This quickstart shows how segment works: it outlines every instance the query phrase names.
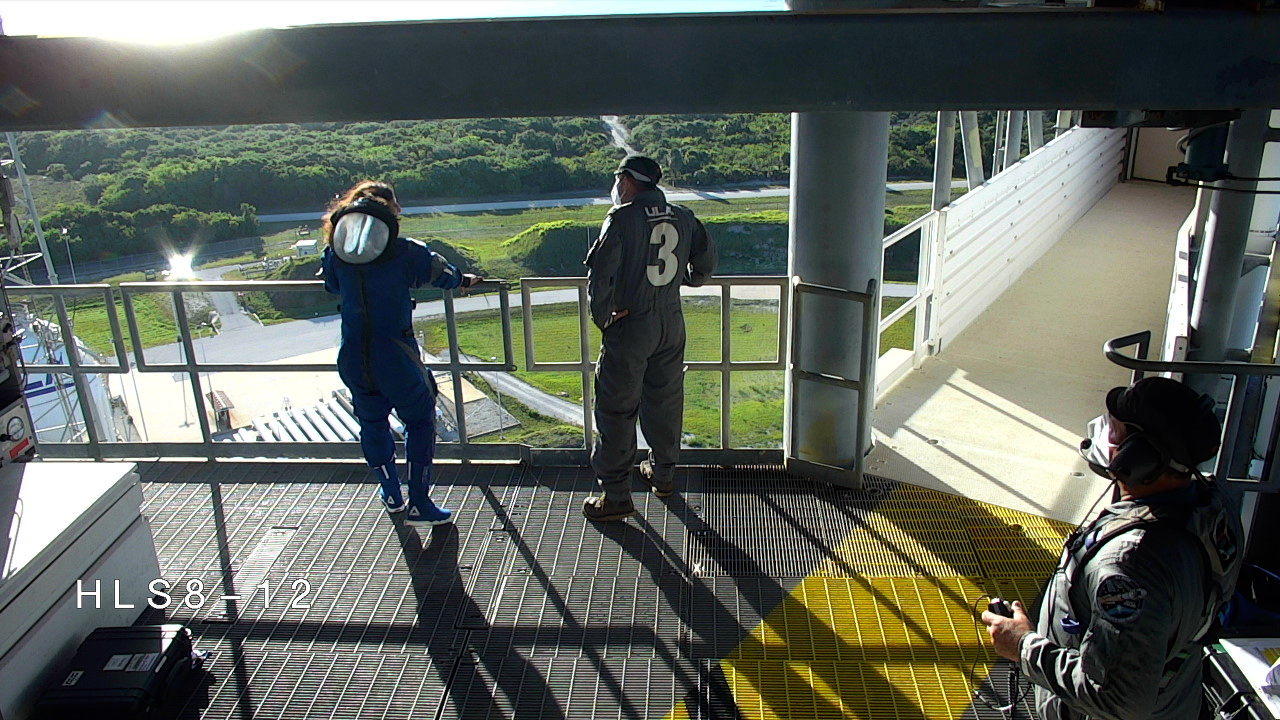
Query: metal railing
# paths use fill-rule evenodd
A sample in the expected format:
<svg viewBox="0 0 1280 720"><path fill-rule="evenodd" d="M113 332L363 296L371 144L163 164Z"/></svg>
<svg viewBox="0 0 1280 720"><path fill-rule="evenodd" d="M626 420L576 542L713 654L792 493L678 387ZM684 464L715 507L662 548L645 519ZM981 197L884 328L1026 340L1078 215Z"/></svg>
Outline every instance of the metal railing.
<svg viewBox="0 0 1280 720"><path fill-rule="evenodd" d="M201 374L224 372L272 373L329 371L336 372L336 363L201 362L197 356L184 296L188 294L260 291L278 293L318 292L324 288L321 281L122 282L117 289L107 285L12 286L6 289L11 298L52 297L62 338L74 338L74 329L66 308L66 298L85 296L101 298L111 331L115 363L86 364L77 342L64 342L67 364L45 363L26 365L27 371L72 375L74 379L79 407L85 423L87 443L42 442L40 451L45 457L70 458L200 457L233 458L261 456L265 444L230 441L215 443L206 412L196 412L201 438L200 442L104 442L97 424L97 402L88 388L86 376L100 374L155 373L183 372L187 377L196 408L205 408ZM463 362L458 347L453 293L443 291L443 311L449 330L449 361L424 363L431 370L448 370L453 377L454 403L459 423L459 443L446 445L441 457L519 458L518 448L494 452L491 445L474 445L467 440L461 383L461 372L516 369L511 339L509 283L502 281L484 281L474 291L498 290L505 350L503 362ZM182 363L148 362L135 304L136 296L164 292L171 296ZM284 458L361 458L359 444L336 442L276 442L269 445L272 456ZM132 365L126 352L116 304L122 304L132 343ZM473 447L459 451L449 446Z"/></svg>
<svg viewBox="0 0 1280 720"><path fill-rule="evenodd" d="M1143 331L1109 340L1104 345L1104 355L1113 363L1134 371L1132 381L1136 382L1146 373L1176 373L1221 376L1230 376L1232 382L1222 430L1222 440L1213 475L1247 489L1265 492L1280 492L1280 406L1274 407L1274 416L1260 479L1233 477L1231 470L1235 466L1238 449L1237 439L1247 429L1244 421L1247 398L1245 383L1241 382L1246 377L1269 377L1280 376L1280 365L1270 363L1149 360L1145 359L1152 341L1152 331ZM1137 346L1136 357L1124 355L1118 348Z"/></svg>
<svg viewBox="0 0 1280 720"><path fill-rule="evenodd" d="M15 301L51 297L62 337L74 337L74 327L66 308L68 298L89 297L100 301L110 327L115 359L99 364L88 362L75 342L66 343L66 363L29 364L26 370L72 376L87 431L85 442L41 442L44 457L97 459L158 457L242 458L268 455L281 458L352 459L361 457L358 442L245 442L232 440L216 441L207 412L196 411L199 441L106 441L96 422L98 401L89 390L85 378L96 374L183 373L196 408L206 408L203 377L210 373L276 373L336 371L335 362L208 362L200 360L185 297L191 294L254 292L291 293L322 291L320 281L124 282L116 288L106 285L11 286L8 291ZM583 445L579 448L535 448L515 443L476 443L468 440L461 379L464 372L516 370L511 323L510 283L486 280L477 290L497 290L504 351L502 362L466 362L458 339L456 301L452 292L443 292L443 313L448 333L449 356L445 362L424 363L431 370L447 370L453 378L453 405L458 424L458 443L438 442L436 456L449 459L526 461L535 464L584 464L592 441L591 380L594 369L594 350L587 339L586 278L531 278L521 282L528 369L534 372L577 370L583 376ZM711 462L776 462L781 457L776 449L731 448L731 372L783 369L788 306L787 277L717 277L707 285L720 287L721 317L721 360L687 362L689 370L720 371L722 378L720 448L688 451ZM532 311L534 289L549 286L577 288L580 322L579 363L535 363ZM779 311L777 343L772 361L732 361L732 288L744 286L777 286ZM141 330L137 303L139 296L158 293L170 295L181 362L159 362L149 358ZM130 338L125 341L118 309L122 307Z"/></svg>
<svg viewBox="0 0 1280 720"><path fill-rule="evenodd" d="M41 452L45 457L101 459L159 457L237 458L264 456L284 458L353 459L361 457L359 443L282 441L269 443L216 439L206 408L204 379L210 373L258 373L337 372L334 362L201 362L185 300L191 294L260 292L281 293L321 293L320 281L191 281L187 282L126 282L114 287L105 284L8 286L7 291L13 299L51 298L61 337L74 337L74 327L66 307L68 299L91 298L103 304L115 357L97 364L87 361L76 342L67 342L65 363L29 364L27 371L71 376L84 426L84 442L41 442ZM585 278L541 277L520 280L525 366L530 373L574 371L581 375L583 436L579 448L537 448L511 442L471 442L467 434L461 374L474 371L516 371L511 322L510 282L486 281L476 291L497 291L504 353L501 362L467 361L459 345L455 294L445 290L442 302L450 356L443 362L426 363L427 368L450 372L458 441L437 443L437 456L448 459L524 461L534 464L583 464L594 440L592 390L596 348L592 347ZM732 409L733 373L749 371L784 371L793 290L787 276L728 276L712 278L704 289L684 292L720 298L720 359L686 362L687 370L720 373L719 447L686 449L688 463L781 463L781 448L741 448L733 446ZM108 441L97 420L100 416L86 379L91 375L141 373L181 373L190 387L182 389L194 401L200 440ZM772 359L734 360L733 324L734 288L767 287L777 288L778 323ZM574 289L578 320L578 360L570 362L537 361L534 306L536 290L552 287ZM148 358L139 321L138 297L157 294L169 295L181 362L159 362ZM921 230L920 276L914 295L879 323L880 333L919 308L927 309L931 295L927 284L932 233L937 212L931 212L884 239L885 250ZM926 328L919 314L916 320L916 347ZM122 307L130 338L126 341L118 309Z"/></svg>
<svg viewBox="0 0 1280 720"><path fill-rule="evenodd" d="M872 369L872 360L879 347L874 337L864 337L858 362L857 377L843 377L802 367L802 336L797 322L790 350L790 392L792 398L798 398L800 382L815 382L829 387L850 390L857 393L857 408L855 413L852 468L837 467L788 454L784 459L787 469L798 474L825 479L853 487L860 487L862 480L862 465L865 453L859 446L866 431L864 424L869 415L876 391ZM800 314L805 294L858 303L861 315L861 326L864 330L875 323L878 293L875 279L869 280L866 292L856 291L803 282L799 277L793 280L795 309ZM793 402L789 410L789 427L799 427L798 403ZM877 338L885 327L882 323L875 334Z"/></svg>
<svg viewBox="0 0 1280 720"><path fill-rule="evenodd" d="M686 361L685 366L689 371L717 371L721 372L720 449L732 450L731 405L732 373L741 371L784 370L787 323L789 304L788 278L784 276L725 276L711 279L706 285L720 287L720 361ZM532 372L551 372L574 371L581 373L583 405L584 447L591 447L593 436L591 381L595 366L590 340L590 319L586 278L558 278L542 277L521 279L521 291L526 369ZM732 288L748 286L778 287L779 316L777 342L773 361L732 361ZM576 288L576 302L579 318L579 360L575 362L540 362L536 360L532 292L535 288L566 287Z"/></svg>
<svg viewBox="0 0 1280 720"><path fill-rule="evenodd" d="M918 233L920 246L915 287L915 293L899 307L880 321L879 332L882 333L914 310L919 310L915 322L912 353L918 359L930 339L930 311L933 294L932 276L940 213L936 211L930 211L886 237L882 243L882 257L894 246Z"/></svg>

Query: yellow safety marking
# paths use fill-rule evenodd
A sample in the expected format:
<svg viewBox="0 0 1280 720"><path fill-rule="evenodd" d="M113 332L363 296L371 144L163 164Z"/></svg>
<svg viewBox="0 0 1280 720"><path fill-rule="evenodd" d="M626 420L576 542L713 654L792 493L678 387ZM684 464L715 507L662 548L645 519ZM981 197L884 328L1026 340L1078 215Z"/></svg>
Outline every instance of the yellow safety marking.
<svg viewBox="0 0 1280 720"><path fill-rule="evenodd" d="M762 621L731 655L719 662L743 718L750 720L801 718L957 718L971 705L969 670L977 658L976 678L985 677L995 657L975 615L975 602L985 594L1032 602L1045 578L1051 573L1069 525L959 497L902 484Z"/></svg>
<svg viewBox="0 0 1280 720"><path fill-rule="evenodd" d="M687 704L683 701L679 701L671 712L664 717L664 720L690 720L691 717L688 711Z"/></svg>

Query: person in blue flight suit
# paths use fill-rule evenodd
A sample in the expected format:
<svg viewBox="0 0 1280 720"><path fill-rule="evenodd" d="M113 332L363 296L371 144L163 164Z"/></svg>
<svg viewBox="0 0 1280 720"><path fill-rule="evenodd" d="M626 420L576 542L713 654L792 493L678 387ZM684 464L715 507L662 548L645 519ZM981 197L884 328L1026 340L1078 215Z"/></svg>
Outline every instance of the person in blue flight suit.
<svg viewBox="0 0 1280 720"><path fill-rule="evenodd" d="M465 274L417 240L399 237L398 215L401 209L390 184L366 180L356 184L330 204L324 222L325 247L321 263L325 290L340 296L342 338L337 364L340 377L350 391L359 426L363 455L380 483L380 499L389 513L406 511L405 524L415 526L436 525L452 522L453 512L435 504L429 496L435 437L436 386L431 372L424 367L412 329L412 289L429 285L444 289L461 288L462 293L482 280L477 275ZM393 407L405 425L408 497L404 498L394 456L394 442L387 416Z"/></svg>
<svg viewBox="0 0 1280 720"><path fill-rule="evenodd" d="M1036 713L1044 720L1095 719L1130 720L1153 718L1194 720L1202 715L1202 648L1215 617L1233 591L1244 551L1238 499L1229 489L1208 481L1196 468L1218 453L1220 430L1212 399L1175 380L1149 376L1128 387L1113 388L1106 397L1106 413L1090 423L1090 438L1081 443L1081 452L1093 471L1116 482L1121 497L1067 538L1058 566L1045 588L1036 625L1016 601L1011 618L985 611L982 616L999 655L1014 662L1034 685Z"/></svg>

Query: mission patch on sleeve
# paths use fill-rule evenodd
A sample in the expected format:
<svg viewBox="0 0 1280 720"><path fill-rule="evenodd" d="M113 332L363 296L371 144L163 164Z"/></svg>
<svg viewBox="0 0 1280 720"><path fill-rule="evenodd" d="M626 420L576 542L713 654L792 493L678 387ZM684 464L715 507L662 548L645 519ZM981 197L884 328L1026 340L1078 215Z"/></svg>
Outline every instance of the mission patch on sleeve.
<svg viewBox="0 0 1280 720"><path fill-rule="evenodd" d="M1100 611L1113 622L1130 622L1140 614L1147 592L1128 576L1115 575L1105 579L1099 584L1096 594L1096 603Z"/></svg>

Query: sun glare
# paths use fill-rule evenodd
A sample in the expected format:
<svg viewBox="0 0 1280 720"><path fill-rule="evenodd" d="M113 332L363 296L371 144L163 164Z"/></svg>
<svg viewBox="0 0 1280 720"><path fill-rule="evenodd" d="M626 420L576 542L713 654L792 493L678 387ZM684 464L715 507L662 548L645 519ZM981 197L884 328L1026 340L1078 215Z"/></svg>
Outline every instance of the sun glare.
<svg viewBox="0 0 1280 720"><path fill-rule="evenodd" d="M0 10L5 34L74 37L94 37L142 44L169 45L203 41L255 29L338 23L410 21L458 18L480 18L701 12L785 11L786 0L525 0L435 0L431 2L400 2L353 4L348 0L235 0L186 0L167 2L148 0L6 0Z"/></svg>
<svg viewBox="0 0 1280 720"><path fill-rule="evenodd" d="M161 3L129 1L106 3L95 0L55 0L36 3L20 2L7 3L2 12L6 34L35 34L43 36L92 37L143 44L164 45L197 42L265 26L264 22L252 12L243 12L233 7L242 3L214 3L202 1Z"/></svg>
<svg viewBox="0 0 1280 720"><path fill-rule="evenodd" d="M169 260L170 268L170 279L182 279L194 277L192 262L192 256L189 254L171 256Z"/></svg>

